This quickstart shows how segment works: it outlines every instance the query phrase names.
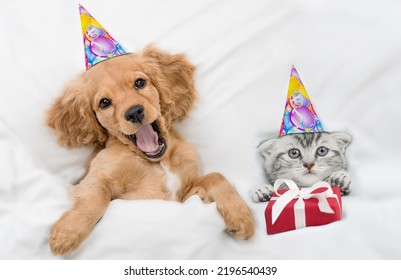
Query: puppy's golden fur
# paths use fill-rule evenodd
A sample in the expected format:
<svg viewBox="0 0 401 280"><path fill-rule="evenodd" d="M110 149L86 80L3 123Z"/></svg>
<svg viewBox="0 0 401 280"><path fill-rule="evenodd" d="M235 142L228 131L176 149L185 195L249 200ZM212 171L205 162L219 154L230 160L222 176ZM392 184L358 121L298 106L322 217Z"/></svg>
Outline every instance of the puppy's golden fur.
<svg viewBox="0 0 401 280"><path fill-rule="evenodd" d="M85 177L73 188L72 195L74 204L71 209L63 214L52 228L49 240L50 247L53 254L62 255L68 254L79 246L88 235L105 212L111 200L118 198L125 199L174 199L181 202L196 194L205 202L215 201L230 234L237 238L246 239L252 236L254 232L253 219L247 206L227 180L221 174L212 173L202 177L199 173L199 165L196 151L173 129L173 124L184 119L195 99L193 76L195 69L182 54L172 55L148 46L142 53L124 55L106 60L94 66L67 85L63 93L50 108L48 116L48 124L54 129L60 143L69 147L84 146L94 146L98 152L91 161ZM166 178L172 174L178 179L173 187Z"/></svg>

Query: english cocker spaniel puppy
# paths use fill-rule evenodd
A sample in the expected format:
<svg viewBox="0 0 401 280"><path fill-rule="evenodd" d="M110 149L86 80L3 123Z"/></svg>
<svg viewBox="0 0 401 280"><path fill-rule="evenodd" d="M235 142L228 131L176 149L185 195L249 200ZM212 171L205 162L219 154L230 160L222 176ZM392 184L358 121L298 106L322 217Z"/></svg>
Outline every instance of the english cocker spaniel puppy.
<svg viewBox="0 0 401 280"><path fill-rule="evenodd" d="M254 234L253 218L247 206L225 177L218 173L211 173L204 176L199 174L199 163L195 149L173 128L173 124L184 119L195 99L195 91L193 77L195 69L182 54L172 55L149 46L140 53L123 55L103 61L85 72L66 86L63 93L50 108L47 121L49 126L53 128L60 144L70 147L93 146L98 151L90 162L86 175L72 190L73 207L61 216L51 229L49 242L52 253L56 255L66 255L78 247L90 233L105 212L112 199L155 199L174 200L182 202L192 195L198 195L205 202L215 201L218 209L225 222L228 232L233 236L240 239L248 239Z"/></svg>

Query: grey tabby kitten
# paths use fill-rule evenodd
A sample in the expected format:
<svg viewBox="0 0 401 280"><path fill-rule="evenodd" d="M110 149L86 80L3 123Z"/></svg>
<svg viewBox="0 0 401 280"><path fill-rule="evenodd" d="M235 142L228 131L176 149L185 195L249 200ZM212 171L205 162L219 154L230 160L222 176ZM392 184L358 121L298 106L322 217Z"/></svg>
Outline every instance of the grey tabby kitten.
<svg viewBox="0 0 401 280"><path fill-rule="evenodd" d="M273 192L273 184L278 178L289 179L293 180L299 187L309 187L319 181L325 181L334 186L340 187L343 196L350 193L350 187L351 179L347 169L347 160L345 154L347 148L352 140L350 134L339 132L320 132L318 133L309 133L291 134L267 140L261 144L258 149L265 159L264 166L268 183L253 190L252 195L253 200L257 202L262 202L270 200Z"/></svg>

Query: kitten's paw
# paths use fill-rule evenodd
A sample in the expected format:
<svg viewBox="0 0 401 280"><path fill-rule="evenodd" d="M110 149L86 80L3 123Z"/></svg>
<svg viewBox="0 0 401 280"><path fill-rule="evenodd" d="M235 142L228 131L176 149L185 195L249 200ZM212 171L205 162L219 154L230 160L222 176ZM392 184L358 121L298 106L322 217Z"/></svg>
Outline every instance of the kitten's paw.
<svg viewBox="0 0 401 280"><path fill-rule="evenodd" d="M255 188L252 192L252 199L256 202L264 202L269 201L273 193L273 188L271 185L265 184L263 185Z"/></svg>
<svg viewBox="0 0 401 280"><path fill-rule="evenodd" d="M331 186L335 186L340 188L342 196L343 195L347 195L351 192L350 187L351 182L351 178L348 172L343 170L335 172L329 177L328 182Z"/></svg>

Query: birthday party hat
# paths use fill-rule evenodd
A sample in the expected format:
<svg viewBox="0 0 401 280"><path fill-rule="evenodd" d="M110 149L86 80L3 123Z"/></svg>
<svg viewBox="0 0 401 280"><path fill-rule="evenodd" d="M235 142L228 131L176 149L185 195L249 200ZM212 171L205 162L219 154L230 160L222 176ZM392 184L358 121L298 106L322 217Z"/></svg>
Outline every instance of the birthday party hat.
<svg viewBox="0 0 401 280"><path fill-rule="evenodd" d="M290 134L299 133L324 132L322 124L317 114L314 109L309 96L305 89L297 71L294 66L292 66L289 85L285 109L282 122L280 129L279 136Z"/></svg>
<svg viewBox="0 0 401 280"><path fill-rule="evenodd" d="M86 10L83 6L79 5L79 9L81 21L85 56L86 69L88 69L97 63L108 59L114 57L125 54L127 53L121 45L115 40L110 35L100 23Z"/></svg>

